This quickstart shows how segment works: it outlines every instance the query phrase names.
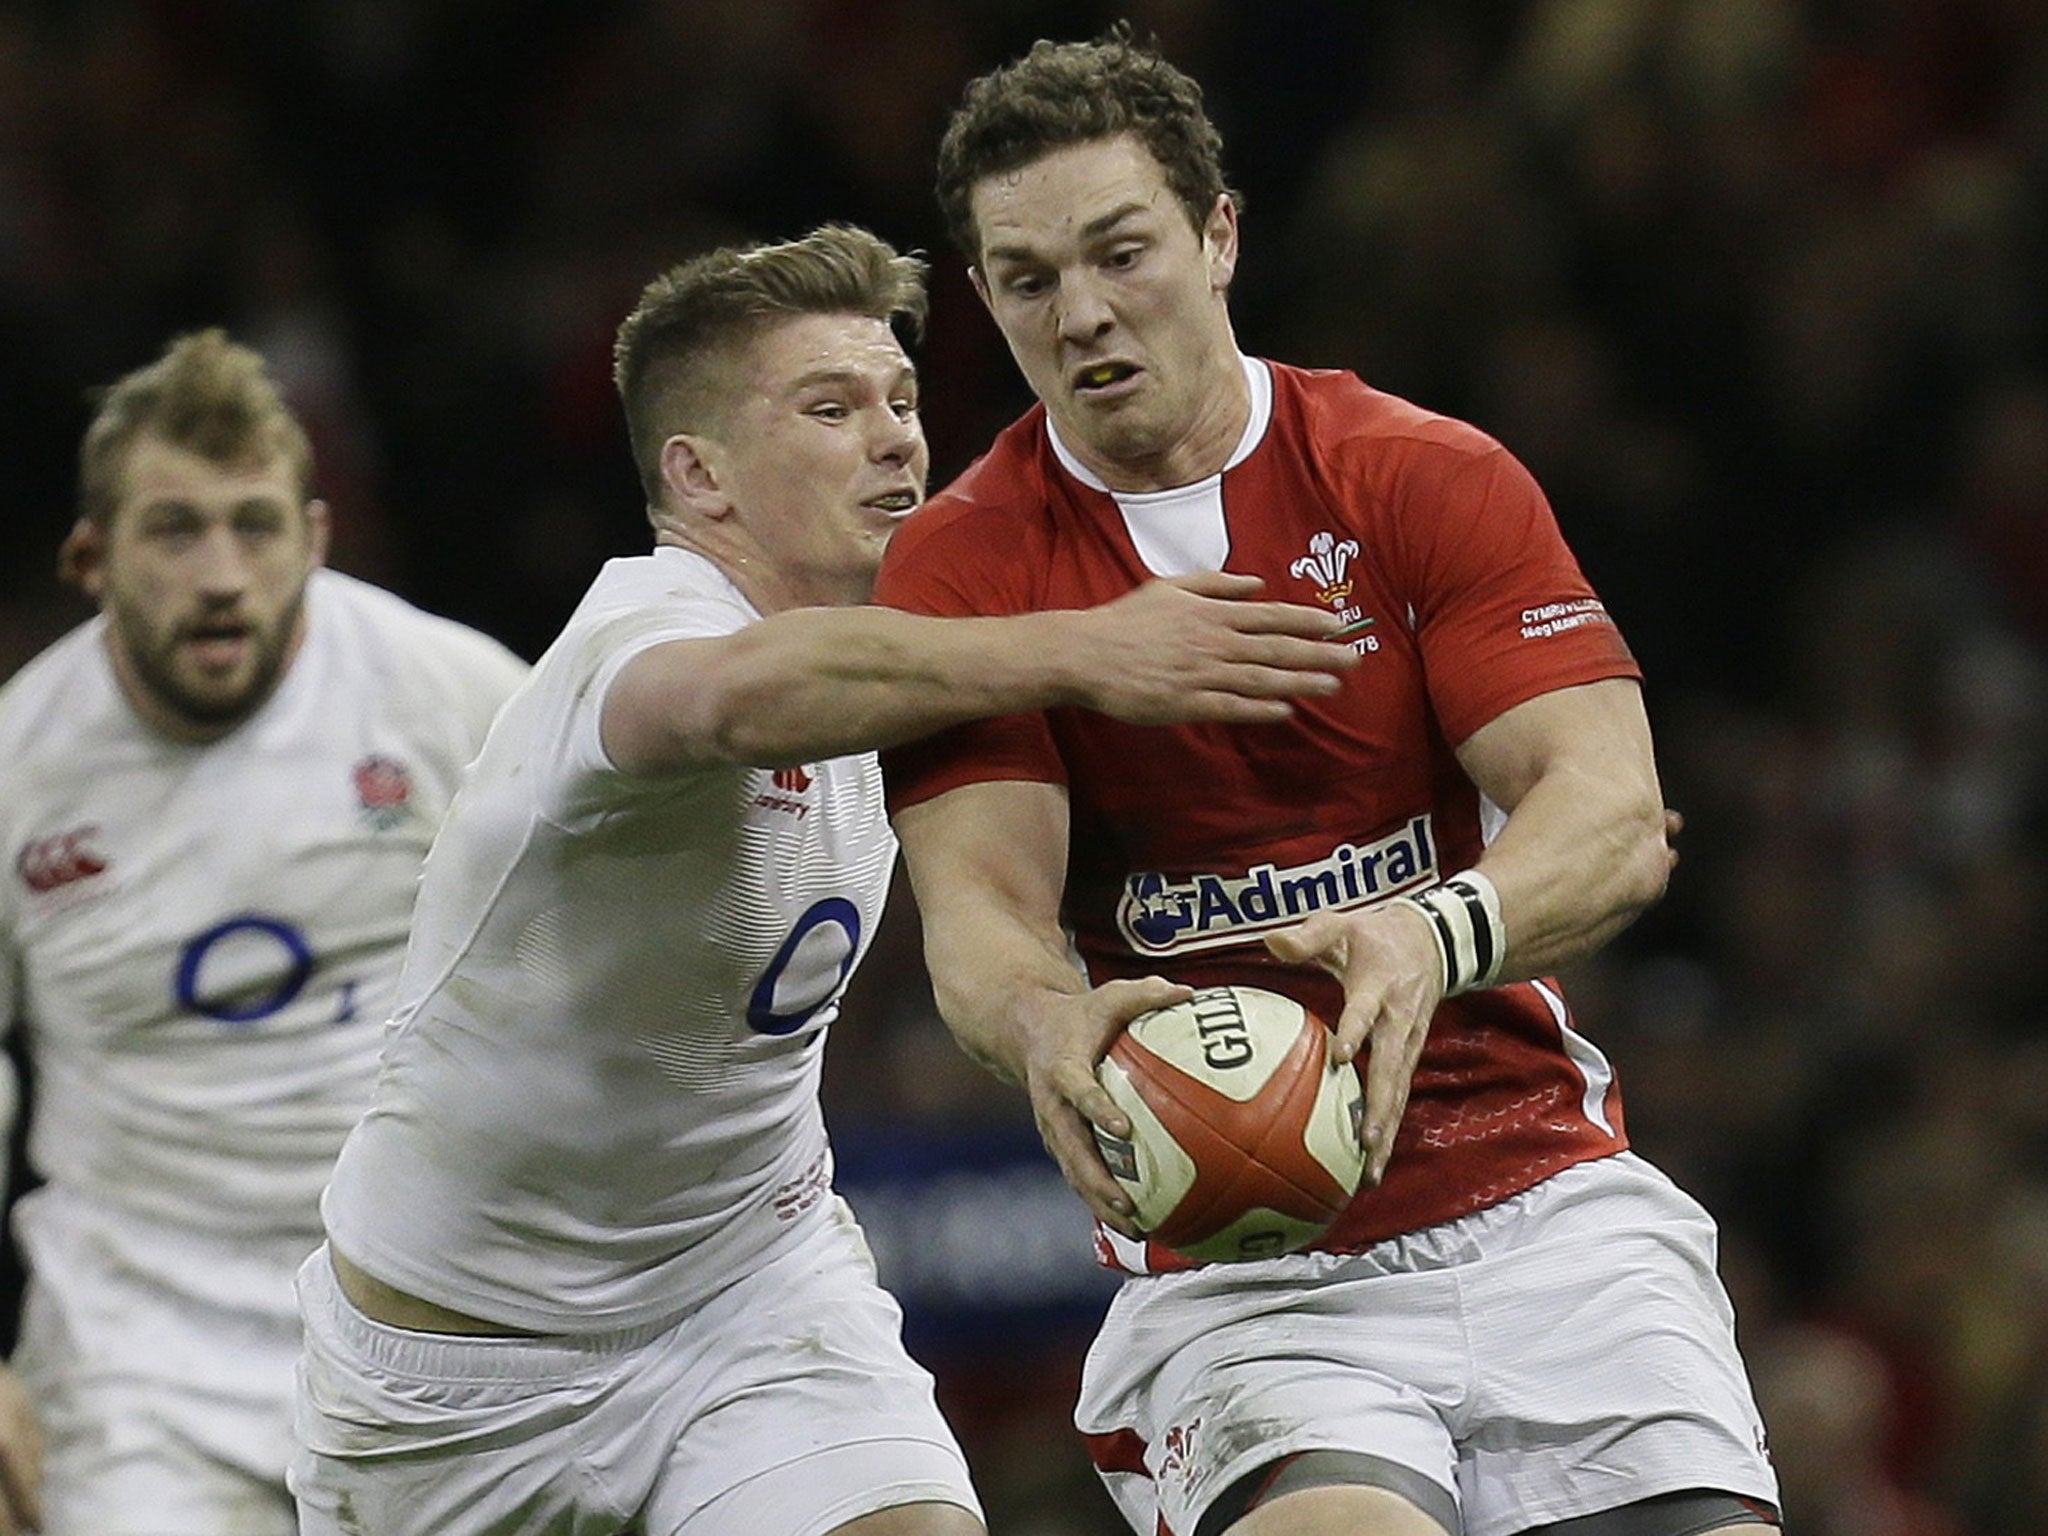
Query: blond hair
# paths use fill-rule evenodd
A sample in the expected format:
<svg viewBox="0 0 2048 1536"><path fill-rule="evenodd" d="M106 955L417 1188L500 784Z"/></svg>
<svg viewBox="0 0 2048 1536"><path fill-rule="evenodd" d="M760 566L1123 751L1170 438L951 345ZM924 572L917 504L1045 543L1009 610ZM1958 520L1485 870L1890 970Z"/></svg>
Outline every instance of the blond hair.
<svg viewBox="0 0 2048 1536"><path fill-rule="evenodd" d="M831 224L793 241L720 248L673 267L649 283L616 334L613 376L622 401L634 458L650 508L661 501L663 444L676 433L709 430L727 406L730 382L720 365L765 325L805 314L854 314L885 320L909 343L920 337L927 309L923 259L900 253L880 238L856 226Z"/></svg>
<svg viewBox="0 0 2048 1536"><path fill-rule="evenodd" d="M313 494L313 459L308 435L287 407L260 354L231 340L220 327L177 336L156 361L119 379L101 393L80 450L80 510L83 517L103 527L110 522L122 495L121 479L128 448L146 432L222 467L240 467L282 456L288 463L303 501Z"/></svg>

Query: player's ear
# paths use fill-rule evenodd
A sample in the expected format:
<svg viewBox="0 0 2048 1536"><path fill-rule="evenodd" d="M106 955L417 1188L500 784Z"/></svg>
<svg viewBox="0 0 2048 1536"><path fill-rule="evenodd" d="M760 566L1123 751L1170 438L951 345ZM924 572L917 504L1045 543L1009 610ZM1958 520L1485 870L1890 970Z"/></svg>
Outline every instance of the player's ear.
<svg viewBox="0 0 2048 1536"><path fill-rule="evenodd" d="M60 579L77 587L90 598L98 600L104 591L106 559L106 530L93 519L82 517L76 521L58 549L57 568Z"/></svg>
<svg viewBox="0 0 2048 1536"><path fill-rule="evenodd" d="M675 434L663 442L660 461L663 482L669 502L677 511L715 520L729 515L733 505L721 488L718 445L710 439L696 434Z"/></svg>
<svg viewBox="0 0 2048 1536"><path fill-rule="evenodd" d="M1233 279L1239 251L1239 233L1236 204L1226 192L1219 195L1202 227L1201 240L1212 291L1219 293L1227 291Z"/></svg>
<svg viewBox="0 0 2048 1536"><path fill-rule="evenodd" d="M307 503L305 510L310 536L309 569L324 566L330 545L331 535L331 515L326 502L316 498Z"/></svg>
<svg viewBox="0 0 2048 1536"><path fill-rule="evenodd" d="M993 312L990 297L990 293L985 275L980 266L971 264L967 270L975 292L983 304Z"/></svg>

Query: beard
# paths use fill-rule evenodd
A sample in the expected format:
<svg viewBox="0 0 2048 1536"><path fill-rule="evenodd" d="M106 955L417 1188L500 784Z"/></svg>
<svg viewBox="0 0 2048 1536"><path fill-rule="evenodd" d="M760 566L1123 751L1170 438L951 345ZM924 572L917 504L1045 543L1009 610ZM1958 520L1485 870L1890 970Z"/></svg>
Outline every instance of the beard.
<svg viewBox="0 0 2048 1536"><path fill-rule="evenodd" d="M175 626L166 631L153 629L137 616L117 610L109 613L138 683L160 708L201 735L216 735L248 718L271 696L283 671L290 640L297 630L305 597L301 590L269 626L250 626L250 656L239 677L216 681L202 677L195 680L180 665L180 647L189 636L189 625Z"/></svg>

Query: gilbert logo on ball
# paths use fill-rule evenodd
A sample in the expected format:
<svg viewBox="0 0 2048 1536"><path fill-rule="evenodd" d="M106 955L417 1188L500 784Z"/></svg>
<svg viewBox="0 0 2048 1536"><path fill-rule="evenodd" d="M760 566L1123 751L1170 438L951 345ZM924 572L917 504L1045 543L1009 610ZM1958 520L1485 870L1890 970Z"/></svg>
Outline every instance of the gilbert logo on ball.
<svg viewBox="0 0 2048 1536"><path fill-rule="evenodd" d="M1134 1124L1129 1141L1096 1133L1105 1163L1134 1200L1138 1224L1155 1240L1197 1261L1234 1261L1268 1257L1310 1244L1335 1221L1358 1187L1367 1161L1362 1139L1363 1093L1357 1070L1329 1058L1330 1033L1324 1022L1292 999L1250 986L1200 989L1190 1001L1139 1016L1117 1039L1098 1070L1103 1086Z"/></svg>

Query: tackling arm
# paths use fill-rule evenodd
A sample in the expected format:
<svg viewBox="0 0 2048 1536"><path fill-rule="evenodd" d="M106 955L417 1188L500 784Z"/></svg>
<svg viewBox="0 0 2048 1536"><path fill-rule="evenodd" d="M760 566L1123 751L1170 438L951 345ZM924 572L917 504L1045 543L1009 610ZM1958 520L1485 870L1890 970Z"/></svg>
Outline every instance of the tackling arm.
<svg viewBox="0 0 2048 1536"><path fill-rule="evenodd" d="M1291 603L1248 601L1260 586L1256 578L1210 573L1154 582L1100 607L993 618L942 619L879 608L803 608L778 613L731 635L653 645L625 666L604 700L603 740L613 763L631 773L676 771L721 761L780 766L889 746L963 720L1058 706L1086 706L1141 725L1200 719L1253 722L1285 718L1291 697L1331 693L1357 657L1327 639L1337 622L1325 611Z"/></svg>

